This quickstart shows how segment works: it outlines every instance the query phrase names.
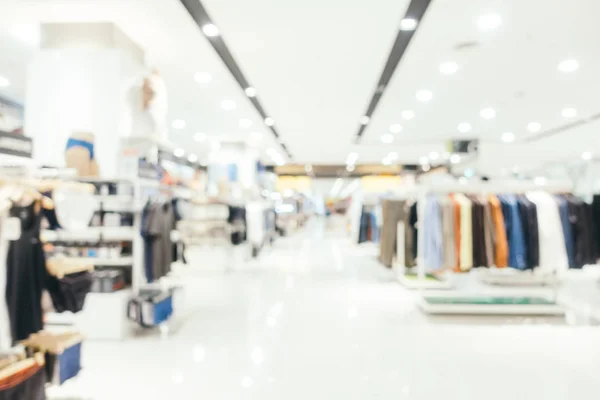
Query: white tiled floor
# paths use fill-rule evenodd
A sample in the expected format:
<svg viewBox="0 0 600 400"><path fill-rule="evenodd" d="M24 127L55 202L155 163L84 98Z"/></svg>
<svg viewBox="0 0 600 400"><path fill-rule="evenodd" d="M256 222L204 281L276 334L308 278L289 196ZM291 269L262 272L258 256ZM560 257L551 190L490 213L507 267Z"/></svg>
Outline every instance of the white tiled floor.
<svg viewBox="0 0 600 400"><path fill-rule="evenodd" d="M415 307L414 296L394 281L393 274L375 261L373 248L354 246L338 232L325 232L322 224L315 221L302 232L279 240L272 249L258 260L226 272L221 266L202 265L201 252L196 252L194 265L184 272L186 308L179 329L165 339L156 332L122 342L85 342L85 372L63 389L98 400L140 399L283 399L287 400L374 399L503 399L597 399L600 392L600 332L598 328L557 324L552 321L523 319L491 324L453 319L429 319Z"/></svg>

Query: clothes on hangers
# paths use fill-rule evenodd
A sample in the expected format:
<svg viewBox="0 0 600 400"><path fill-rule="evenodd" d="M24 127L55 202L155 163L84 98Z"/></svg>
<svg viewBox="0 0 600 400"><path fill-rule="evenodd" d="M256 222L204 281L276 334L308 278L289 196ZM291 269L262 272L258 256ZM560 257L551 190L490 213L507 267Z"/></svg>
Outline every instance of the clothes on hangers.
<svg viewBox="0 0 600 400"><path fill-rule="evenodd" d="M539 244L537 206L525 196L519 195L517 198L518 207L526 246L526 269L533 269L540 265L539 256Z"/></svg>
<svg viewBox="0 0 600 400"><path fill-rule="evenodd" d="M12 342L10 330L11 323L10 322L6 300L7 274L7 254L9 243L6 237L5 216L0 216L0 352L8 349L12 346Z"/></svg>
<svg viewBox="0 0 600 400"><path fill-rule="evenodd" d="M6 298L10 320L12 339L16 341L27 339L30 334L43 330L43 315L41 303L42 292L45 287L46 277L45 257L40 238L40 229L42 214L38 208L39 204L35 201L27 206L21 206L13 205L10 211L10 215L19 219L21 223L21 234L19 239L10 242L7 258L7 277Z"/></svg>
<svg viewBox="0 0 600 400"><path fill-rule="evenodd" d="M558 272L568 269L569 265L564 236L557 203L553 196L545 192L539 191L526 194L527 198L536 205L538 214L538 226L540 254L539 257L539 266L542 270L550 272L554 271Z"/></svg>
<svg viewBox="0 0 600 400"><path fill-rule="evenodd" d="M488 196L488 200L491 211L495 241L494 256L494 260L496 268L508 267L508 244L506 227L504 221L504 217L500 201L496 195L492 194Z"/></svg>
<svg viewBox="0 0 600 400"><path fill-rule="evenodd" d="M431 271L440 271L443 267L443 236L441 208L438 200L435 196L431 195L426 198L425 212L422 229L424 230L423 235L424 244L423 242L424 261L426 268Z"/></svg>
<svg viewBox="0 0 600 400"><path fill-rule="evenodd" d="M502 195L498 195L501 205L504 218L504 223L506 228L509 252L508 257L508 262L510 267L522 270L527 269L527 263L526 246L524 234L516 196L512 194L504 194Z"/></svg>
<svg viewBox="0 0 600 400"><path fill-rule="evenodd" d="M391 267L396 252L398 223L404 220L406 225L407 222L406 202L402 200L394 200L386 199L382 201L382 207L381 205L383 224L381 229L380 248L379 260L385 267ZM405 260L398 260L400 264L405 263Z"/></svg>
<svg viewBox="0 0 600 400"><path fill-rule="evenodd" d="M171 202L166 202L148 203L144 209L142 215L142 235L144 239L145 251L145 267L146 277L149 283L153 282L169 273L171 268L172 256L172 250L171 231L175 226L175 219Z"/></svg>

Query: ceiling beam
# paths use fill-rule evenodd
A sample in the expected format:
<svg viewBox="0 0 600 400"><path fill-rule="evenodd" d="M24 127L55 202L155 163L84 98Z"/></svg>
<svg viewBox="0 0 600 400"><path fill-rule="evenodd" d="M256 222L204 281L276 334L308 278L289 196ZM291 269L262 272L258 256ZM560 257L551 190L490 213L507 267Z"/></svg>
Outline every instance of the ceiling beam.
<svg viewBox="0 0 600 400"><path fill-rule="evenodd" d="M254 87L248 81L226 44L220 32L217 36L206 37L210 43L241 88L245 92L248 87ZM203 27L208 24L216 25L212 20L206 9L199 0L180 0L201 31ZM247 96L263 120L271 116L266 113L265 109L258 99L258 96ZM292 160L292 155L280 136L275 126L267 126L281 147L285 152L290 160Z"/></svg>
<svg viewBox="0 0 600 400"><path fill-rule="evenodd" d="M366 111L363 115L371 119L393 75L405 53L414 35L419 28L426 12L432 0L411 0L403 19L413 19L418 22L414 30L403 30L400 28L387 60ZM366 124L360 123L356 136L356 143L360 143L359 142L368 125L368 121Z"/></svg>

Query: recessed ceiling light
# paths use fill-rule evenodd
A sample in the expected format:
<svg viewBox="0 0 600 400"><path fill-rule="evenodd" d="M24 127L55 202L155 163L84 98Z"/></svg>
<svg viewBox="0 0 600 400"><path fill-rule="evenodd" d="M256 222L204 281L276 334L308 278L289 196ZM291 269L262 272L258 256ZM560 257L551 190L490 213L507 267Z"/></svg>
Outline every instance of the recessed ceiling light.
<svg viewBox="0 0 600 400"><path fill-rule="evenodd" d="M366 116L362 116L359 121L362 125L367 125L370 121L370 117Z"/></svg>
<svg viewBox="0 0 600 400"><path fill-rule="evenodd" d="M559 71L566 73L568 73L575 72L579 67L579 63L577 60L573 59L567 59L559 63L558 67Z"/></svg>
<svg viewBox="0 0 600 400"><path fill-rule="evenodd" d="M249 87L245 89L245 94L249 97L255 97L257 93L256 89L253 87Z"/></svg>
<svg viewBox="0 0 600 400"><path fill-rule="evenodd" d="M355 170L355 166L354 164L350 164L346 166L346 170L349 172L353 172Z"/></svg>
<svg viewBox="0 0 600 400"><path fill-rule="evenodd" d="M227 111L230 111L236 109L237 106L235 101L229 99L221 101L221 108Z"/></svg>
<svg viewBox="0 0 600 400"><path fill-rule="evenodd" d="M416 29L418 22L416 19L412 18L405 18L401 20L400 25L400 30L405 31L412 31Z"/></svg>
<svg viewBox="0 0 600 400"><path fill-rule="evenodd" d="M427 164L422 166L422 170L425 172L429 171L431 169L430 165Z"/></svg>
<svg viewBox="0 0 600 400"><path fill-rule="evenodd" d="M590 152L583 152L581 156L583 160L591 160L592 158L592 153Z"/></svg>
<svg viewBox="0 0 600 400"><path fill-rule="evenodd" d="M387 144L392 143L394 140L394 135L388 133L381 135L381 142Z"/></svg>
<svg viewBox="0 0 600 400"><path fill-rule="evenodd" d="M273 118L271 117L266 117L264 120L265 125L269 126L270 127L274 126L275 122Z"/></svg>
<svg viewBox="0 0 600 400"><path fill-rule="evenodd" d="M419 90L416 94L417 99L422 102L426 102L430 101L433 97L433 93L429 90Z"/></svg>
<svg viewBox="0 0 600 400"><path fill-rule="evenodd" d="M480 111L480 113L481 117L485 119L491 119L495 118L496 114L496 111L492 108L485 108Z"/></svg>
<svg viewBox="0 0 600 400"><path fill-rule="evenodd" d="M450 61L451 62L443 62L440 66L439 68L441 73L445 75L450 75L456 73L458 70L458 64Z"/></svg>
<svg viewBox="0 0 600 400"><path fill-rule="evenodd" d="M429 159L434 161L438 159L439 157L439 153L434 151L429 154Z"/></svg>
<svg viewBox="0 0 600 400"><path fill-rule="evenodd" d="M243 118L239 120L239 126L242 128L246 129L250 128L253 124L252 120L247 118Z"/></svg>
<svg viewBox="0 0 600 400"><path fill-rule="evenodd" d="M185 152L182 148L178 148L174 150L173 153L176 157L182 157L185 153Z"/></svg>
<svg viewBox="0 0 600 400"><path fill-rule="evenodd" d="M532 133L535 133L540 131L542 127L540 123L536 122L530 122L527 126L527 130Z"/></svg>
<svg viewBox="0 0 600 400"><path fill-rule="evenodd" d="M347 164L355 164L357 160L358 156L358 153L354 152L352 152L348 154L346 161Z"/></svg>
<svg viewBox="0 0 600 400"><path fill-rule="evenodd" d="M257 132L251 132L251 134L250 134L253 140L261 140L263 136L262 132L255 131Z"/></svg>
<svg viewBox="0 0 600 400"><path fill-rule="evenodd" d="M450 157L450 159L451 163L456 164L460 162L461 158L459 154L452 154Z"/></svg>
<svg viewBox="0 0 600 400"><path fill-rule="evenodd" d="M382 162L383 165L391 165L392 161L386 157L386 158L383 159Z"/></svg>
<svg viewBox="0 0 600 400"><path fill-rule="evenodd" d="M202 29L203 33L208 37L215 37L219 35L220 34L219 30L217 26L213 24L207 24L202 27Z"/></svg>
<svg viewBox="0 0 600 400"><path fill-rule="evenodd" d="M177 119L172 122L172 127L175 129L183 129L186 127L186 123L185 121L180 119Z"/></svg>
<svg viewBox="0 0 600 400"><path fill-rule="evenodd" d="M212 79L212 75L206 72L196 72L194 75L194 80L198 83L207 83L211 81Z"/></svg>
<svg viewBox="0 0 600 400"><path fill-rule="evenodd" d="M510 132L506 132L502 134L501 138L503 142L508 143L514 142L515 138L515 137L514 133Z"/></svg>
<svg viewBox="0 0 600 400"><path fill-rule="evenodd" d="M463 133L467 133L471 131L472 127L470 123L466 122L463 122L459 124L457 128L459 132Z"/></svg>
<svg viewBox="0 0 600 400"><path fill-rule="evenodd" d="M391 133L392 133L396 134L401 132L403 128L402 127L400 124L392 124L389 129Z"/></svg>
<svg viewBox="0 0 600 400"><path fill-rule="evenodd" d="M199 133L195 133L194 138L194 140L198 142L206 140L207 136L206 134L202 132L197 132Z"/></svg>
<svg viewBox="0 0 600 400"><path fill-rule="evenodd" d="M402 118L406 120L410 120L414 118L415 117L415 113L411 110L403 110L401 113Z"/></svg>
<svg viewBox="0 0 600 400"><path fill-rule="evenodd" d="M487 14L489 15L484 15L478 18L477 25L480 30L485 32L494 30L500 27L502 23L502 18L497 14Z"/></svg>
<svg viewBox="0 0 600 400"><path fill-rule="evenodd" d="M573 118L577 116L577 110L574 108L564 108L561 113L564 118Z"/></svg>
<svg viewBox="0 0 600 400"><path fill-rule="evenodd" d="M0 87L8 87L10 85L10 81L6 78L2 76L0 76Z"/></svg>
<svg viewBox="0 0 600 400"><path fill-rule="evenodd" d="M424 157L420 157L419 159L419 163L422 165L430 163L429 162L429 158L425 156Z"/></svg>
<svg viewBox="0 0 600 400"><path fill-rule="evenodd" d="M387 159L393 160L397 160L398 158L398 153L396 152L390 152L387 157L389 158Z"/></svg>
<svg viewBox="0 0 600 400"><path fill-rule="evenodd" d="M190 154L188 157L188 161L194 163L198 161L198 156L194 154Z"/></svg>

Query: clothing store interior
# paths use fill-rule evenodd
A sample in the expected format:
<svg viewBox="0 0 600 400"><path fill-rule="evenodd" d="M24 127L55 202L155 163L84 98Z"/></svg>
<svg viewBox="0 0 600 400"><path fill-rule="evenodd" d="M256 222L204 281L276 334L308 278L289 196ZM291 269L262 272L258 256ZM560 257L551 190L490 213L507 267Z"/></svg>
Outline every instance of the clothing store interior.
<svg viewBox="0 0 600 400"><path fill-rule="evenodd" d="M0 0L0 400L321 399L597 400L600 390L600 102L599 1L586 0Z"/></svg>

